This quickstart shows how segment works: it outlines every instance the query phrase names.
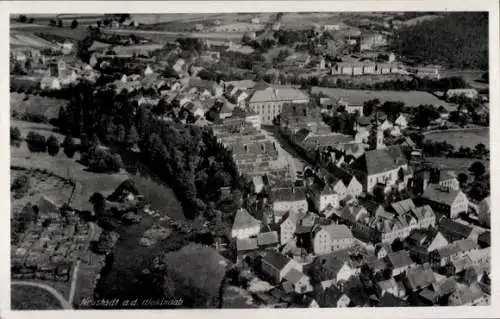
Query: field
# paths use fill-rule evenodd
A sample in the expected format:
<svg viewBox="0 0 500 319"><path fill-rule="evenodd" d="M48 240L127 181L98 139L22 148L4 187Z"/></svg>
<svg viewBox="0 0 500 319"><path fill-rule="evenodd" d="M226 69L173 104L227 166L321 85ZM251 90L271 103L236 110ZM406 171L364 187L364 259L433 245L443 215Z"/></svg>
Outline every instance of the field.
<svg viewBox="0 0 500 319"><path fill-rule="evenodd" d="M11 169L11 183L16 178L23 175L28 175L30 180L30 189L28 193L21 198L14 198L11 193L11 211L14 213L19 211L29 202L36 204L42 196L46 196L49 198L58 198L61 200L67 199L70 197L72 186L67 183L60 177L41 171L29 170Z"/></svg>
<svg viewBox="0 0 500 319"><path fill-rule="evenodd" d="M353 90L332 88L316 87L312 87L312 93L317 93L321 92L330 97L336 99L343 97L350 97L355 100L362 100L366 101L377 98L379 99L381 103L388 101L399 101L405 103L406 106L417 106L423 104L430 104L436 106L442 105L444 107L448 110L455 110L457 106L446 102L429 93L421 91L389 91Z"/></svg>
<svg viewBox="0 0 500 319"><path fill-rule="evenodd" d="M77 155L75 159L70 159L61 151L55 156L51 156L46 153L30 153L25 143L18 147L11 147L11 165L29 168L36 168L47 171L65 178L70 178L75 181L76 185L75 193L71 202L71 206L79 210L86 210L90 211L92 207L88 200L91 195L96 191L105 194L111 193L121 182L128 178L128 174L124 172L113 174L100 174L87 171L86 167L76 161ZM58 202L63 202L67 200L67 196L61 192L54 194L54 200Z"/></svg>
<svg viewBox="0 0 500 319"><path fill-rule="evenodd" d="M11 31L11 35L13 31L15 31L22 34L27 37L36 37L30 32L35 32L39 34L55 35L72 41L79 41L84 39L88 35L88 31L87 26L83 25L83 24L74 29L69 28L69 22L65 22L67 23L62 28L54 27L48 25L36 24L10 24ZM25 44L22 46L31 46Z"/></svg>
<svg viewBox="0 0 500 319"><path fill-rule="evenodd" d="M490 160L480 160L469 158L457 158L435 157L426 157L423 161L429 162L442 170L451 170L459 173L463 172L464 173L469 174L468 170L471 165L476 161L482 162L485 166L487 171L489 171Z"/></svg>
<svg viewBox="0 0 500 319"><path fill-rule="evenodd" d="M52 119L57 119L59 114L59 109L64 106L69 102L67 100L44 97L37 95L20 93L10 92L10 107L11 113L14 111L20 114L43 116L49 120Z"/></svg>
<svg viewBox="0 0 500 319"><path fill-rule="evenodd" d="M489 85L489 84L484 82L478 81L476 80L480 80L482 76L486 71L482 70L444 70L442 73L443 77L454 77L452 76L462 77L469 85L478 90L481 90L488 89Z"/></svg>
<svg viewBox="0 0 500 319"><path fill-rule="evenodd" d="M57 310L62 308L58 300L45 290L37 287L25 286L13 286L11 290L11 308L14 310Z"/></svg>
<svg viewBox="0 0 500 319"><path fill-rule="evenodd" d="M425 139L437 142L441 142L445 141L448 143L453 145L457 149L462 146L463 147L467 147L474 148L477 144L482 143L489 149L489 128L480 128L478 129L470 129L458 131L452 131L432 132L425 135Z"/></svg>

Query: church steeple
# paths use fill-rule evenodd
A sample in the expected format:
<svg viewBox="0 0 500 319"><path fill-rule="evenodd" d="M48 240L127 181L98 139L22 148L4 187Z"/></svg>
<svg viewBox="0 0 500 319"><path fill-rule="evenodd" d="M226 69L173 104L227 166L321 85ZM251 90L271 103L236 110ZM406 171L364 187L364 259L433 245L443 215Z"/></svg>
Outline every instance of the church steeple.
<svg viewBox="0 0 500 319"><path fill-rule="evenodd" d="M372 121L372 125L369 138L369 144L370 150L377 150L385 148L386 146L384 143L384 133L382 129L379 125L379 115L377 110L375 113L375 118L373 122Z"/></svg>

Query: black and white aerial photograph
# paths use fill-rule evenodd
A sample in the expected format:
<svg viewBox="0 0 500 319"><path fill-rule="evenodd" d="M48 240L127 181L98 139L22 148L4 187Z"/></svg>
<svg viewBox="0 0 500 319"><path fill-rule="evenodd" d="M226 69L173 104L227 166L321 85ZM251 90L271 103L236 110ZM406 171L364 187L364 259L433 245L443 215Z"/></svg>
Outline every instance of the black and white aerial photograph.
<svg viewBox="0 0 500 319"><path fill-rule="evenodd" d="M9 13L10 83L10 306L12 310L109 310L138 309L414 307L483 306L491 305L490 186L489 11L334 11L326 12L297 12L169 13Z"/></svg>

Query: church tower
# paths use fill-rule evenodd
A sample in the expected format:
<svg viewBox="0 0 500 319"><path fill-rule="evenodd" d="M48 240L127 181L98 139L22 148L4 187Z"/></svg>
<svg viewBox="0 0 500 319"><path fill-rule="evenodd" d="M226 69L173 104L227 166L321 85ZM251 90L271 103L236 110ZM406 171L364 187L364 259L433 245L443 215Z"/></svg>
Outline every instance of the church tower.
<svg viewBox="0 0 500 319"><path fill-rule="evenodd" d="M370 150L376 150L383 149L387 146L384 143L384 133L382 129L380 128L379 123L378 112L376 112L375 115L375 119L372 125L368 141Z"/></svg>

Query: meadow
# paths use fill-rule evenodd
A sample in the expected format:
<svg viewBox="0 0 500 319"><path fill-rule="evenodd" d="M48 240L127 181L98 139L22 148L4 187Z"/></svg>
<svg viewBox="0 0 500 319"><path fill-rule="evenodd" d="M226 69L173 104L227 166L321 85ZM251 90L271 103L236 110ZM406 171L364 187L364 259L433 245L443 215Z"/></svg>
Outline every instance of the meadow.
<svg viewBox="0 0 500 319"><path fill-rule="evenodd" d="M58 300L45 290L37 287L27 286L13 286L11 290L11 308L14 310L57 310L62 309L60 304Z"/></svg>
<svg viewBox="0 0 500 319"><path fill-rule="evenodd" d="M481 143L485 145L489 149L489 128L475 128L459 130L451 130L435 132L430 132L427 134L425 134L425 139L436 142L446 142L452 145L457 149L460 147L467 147L474 148L477 144Z"/></svg>

